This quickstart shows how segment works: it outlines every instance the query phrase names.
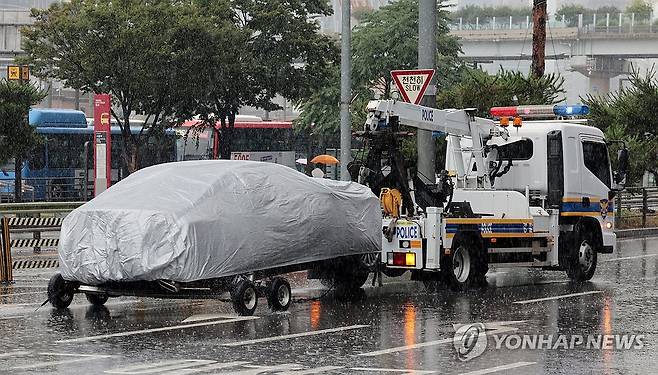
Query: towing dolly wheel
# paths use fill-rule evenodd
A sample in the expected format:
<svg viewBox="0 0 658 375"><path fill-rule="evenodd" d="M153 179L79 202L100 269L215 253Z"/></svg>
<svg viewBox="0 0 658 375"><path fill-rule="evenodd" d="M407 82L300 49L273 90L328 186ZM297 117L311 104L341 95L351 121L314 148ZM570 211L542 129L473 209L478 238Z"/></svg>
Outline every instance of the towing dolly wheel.
<svg viewBox="0 0 658 375"><path fill-rule="evenodd" d="M231 292L231 299L234 309L238 315L245 316L252 316L258 304L258 294L254 283L249 280L242 280L235 284Z"/></svg>
<svg viewBox="0 0 658 375"><path fill-rule="evenodd" d="M285 278L275 277L268 286L267 291L267 296L268 304L272 310L277 311L285 311L289 308L291 301L291 288L289 283Z"/></svg>
<svg viewBox="0 0 658 375"><path fill-rule="evenodd" d="M107 294L103 294L85 293L88 302L95 306L100 306L104 305L107 301L109 297Z"/></svg>
<svg viewBox="0 0 658 375"><path fill-rule="evenodd" d="M474 286L482 284L488 269L484 250L477 240L470 237L465 237L454 243L453 252L449 255L444 257L442 261L443 276L450 288L456 291L462 291Z"/></svg>
<svg viewBox="0 0 658 375"><path fill-rule="evenodd" d="M55 273L51 278L48 284L48 288L47 292L49 301L53 307L62 309L68 307L72 302L74 294L67 282L63 278L60 273Z"/></svg>

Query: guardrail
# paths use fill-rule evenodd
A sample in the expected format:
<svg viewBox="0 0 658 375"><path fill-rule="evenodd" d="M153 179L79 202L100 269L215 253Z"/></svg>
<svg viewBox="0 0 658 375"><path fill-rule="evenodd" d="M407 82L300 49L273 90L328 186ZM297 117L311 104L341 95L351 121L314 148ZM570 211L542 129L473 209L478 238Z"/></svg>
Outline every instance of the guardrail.
<svg viewBox="0 0 658 375"><path fill-rule="evenodd" d="M658 187L629 187L620 192L615 198L616 222L617 229L658 227Z"/></svg>
<svg viewBox="0 0 658 375"><path fill-rule="evenodd" d="M83 204L85 202L56 202L50 203L31 202L27 203L10 203L0 204L0 214L1 244L2 248L0 252L0 282L13 282L13 269L19 267L31 268L31 264L36 262L22 261L13 262L12 250L22 248L32 248L34 253L40 253L42 247L58 247L59 238L41 238L42 233L60 231L64 214L69 212ZM36 261L39 267L57 266L57 261L40 259ZM32 233L32 238L23 238L11 239L11 233Z"/></svg>

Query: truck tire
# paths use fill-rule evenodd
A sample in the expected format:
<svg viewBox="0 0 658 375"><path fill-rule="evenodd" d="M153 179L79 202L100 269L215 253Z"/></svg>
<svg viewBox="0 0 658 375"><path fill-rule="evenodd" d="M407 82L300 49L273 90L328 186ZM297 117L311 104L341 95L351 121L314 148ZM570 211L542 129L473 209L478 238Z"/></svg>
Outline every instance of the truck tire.
<svg viewBox="0 0 658 375"><path fill-rule="evenodd" d="M63 309L68 307L72 302L74 294L67 283L63 278L60 273L55 273L49 281L47 291L48 299L52 306L59 309Z"/></svg>
<svg viewBox="0 0 658 375"><path fill-rule="evenodd" d="M258 294L254 283L249 280L242 280L233 286L230 293L233 307L236 313L241 316L251 316L255 312L258 302Z"/></svg>
<svg viewBox="0 0 658 375"><path fill-rule="evenodd" d="M451 254L443 257L441 266L443 277L446 283L452 290L461 291L480 285L486 280L485 278L488 268L486 253L479 239L474 236L461 236L453 242Z"/></svg>
<svg viewBox="0 0 658 375"><path fill-rule="evenodd" d="M596 271L597 261L597 252L594 246L594 241L591 232L586 230L583 226L576 226L575 241L570 244L571 245L569 250L567 264L565 268L567 275L572 281L581 282L587 281L591 279Z"/></svg>
<svg viewBox="0 0 658 375"><path fill-rule="evenodd" d="M107 294L106 294L85 293L86 298L88 302L95 306L102 306L107 302L108 298L109 298Z"/></svg>
<svg viewBox="0 0 658 375"><path fill-rule="evenodd" d="M267 288L266 292L267 296L268 304L273 311L286 311L289 307L292 299L291 296L291 288L289 283L285 278L277 277L273 278Z"/></svg>

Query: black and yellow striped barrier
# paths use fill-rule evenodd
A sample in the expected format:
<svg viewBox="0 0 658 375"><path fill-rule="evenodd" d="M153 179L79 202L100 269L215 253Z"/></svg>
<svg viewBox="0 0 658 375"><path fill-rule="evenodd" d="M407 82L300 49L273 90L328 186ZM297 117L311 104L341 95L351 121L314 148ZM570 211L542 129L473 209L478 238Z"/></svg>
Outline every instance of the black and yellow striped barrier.
<svg viewBox="0 0 658 375"><path fill-rule="evenodd" d="M24 248L33 248L37 253L43 247L57 247L59 243L59 238L41 238L41 232L46 231L56 231L60 229L63 219L59 217L2 217L0 223L2 235L0 261L0 282L9 282L13 281L12 269L43 268L58 267L58 261L55 259L31 259L12 261L11 249ZM10 235L11 231L26 232L34 232L34 238L11 239Z"/></svg>

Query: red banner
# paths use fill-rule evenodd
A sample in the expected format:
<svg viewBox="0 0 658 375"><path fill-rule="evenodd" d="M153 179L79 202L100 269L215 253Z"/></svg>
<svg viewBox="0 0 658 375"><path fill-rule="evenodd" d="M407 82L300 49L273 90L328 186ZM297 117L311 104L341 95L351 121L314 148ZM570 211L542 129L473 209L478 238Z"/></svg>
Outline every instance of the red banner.
<svg viewBox="0 0 658 375"><path fill-rule="evenodd" d="M94 188L94 197L107 189L111 184L111 98L109 94L96 94L94 97Z"/></svg>

